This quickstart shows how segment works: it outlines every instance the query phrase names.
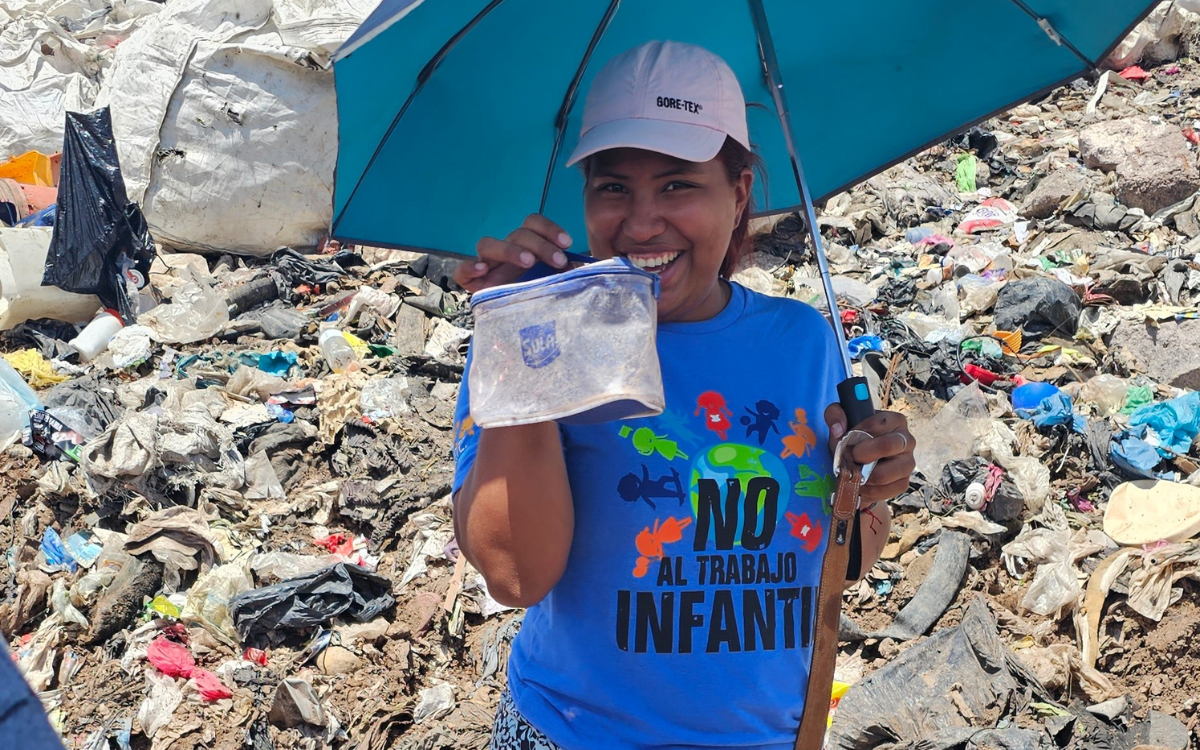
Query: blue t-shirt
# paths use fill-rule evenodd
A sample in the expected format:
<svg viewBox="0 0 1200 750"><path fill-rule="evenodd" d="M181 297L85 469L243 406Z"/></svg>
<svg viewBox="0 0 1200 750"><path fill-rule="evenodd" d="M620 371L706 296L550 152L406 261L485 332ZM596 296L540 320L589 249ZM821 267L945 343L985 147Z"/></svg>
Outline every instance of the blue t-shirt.
<svg viewBox="0 0 1200 750"><path fill-rule="evenodd" d="M511 652L507 677L517 709L532 724L563 748L792 748L802 710L812 651L816 599L834 481L823 414L843 376L831 326L817 311L797 301L763 296L733 283L730 302L718 316L696 323L659 323L657 340L667 407L661 416L585 426L560 425L575 513L574 537L564 575L544 600L529 609ZM464 380L455 419L456 493L474 461L479 432L469 418L469 397Z"/></svg>

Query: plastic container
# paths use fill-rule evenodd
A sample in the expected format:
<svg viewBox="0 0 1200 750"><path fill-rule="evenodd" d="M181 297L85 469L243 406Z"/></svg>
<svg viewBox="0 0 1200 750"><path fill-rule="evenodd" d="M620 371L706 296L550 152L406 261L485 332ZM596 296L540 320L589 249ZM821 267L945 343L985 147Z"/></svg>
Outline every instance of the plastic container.
<svg viewBox="0 0 1200 750"><path fill-rule="evenodd" d="M67 293L53 286L42 286L42 280L53 230L47 227L9 229L0 227L0 330L7 330L24 321L43 317L74 323L89 321L102 306L97 296Z"/></svg>
<svg viewBox="0 0 1200 750"><path fill-rule="evenodd" d="M1046 399L1058 393L1059 389L1052 384L1041 382L1029 382L1014 389L1011 398L1013 409L1035 409Z"/></svg>
<svg viewBox="0 0 1200 750"><path fill-rule="evenodd" d="M90 361L100 354L106 351L112 338L123 326L121 319L105 309L97 314L95 318L73 339L68 343L79 351L82 361Z"/></svg>
<svg viewBox="0 0 1200 750"><path fill-rule="evenodd" d="M472 419L483 428L556 420L569 424L586 424L660 414L665 406L656 342L658 278L620 259L599 262L546 278L483 290L471 299L475 328L468 379Z"/></svg>
<svg viewBox="0 0 1200 750"><path fill-rule="evenodd" d="M340 373L349 365L357 360L357 356L341 331L337 329L327 329L320 334L318 342L324 356L331 370L335 373Z"/></svg>
<svg viewBox="0 0 1200 750"><path fill-rule="evenodd" d="M984 506L986 502L986 490L984 484L977 482L972 482L966 489L964 495L964 504L971 510L981 510Z"/></svg>

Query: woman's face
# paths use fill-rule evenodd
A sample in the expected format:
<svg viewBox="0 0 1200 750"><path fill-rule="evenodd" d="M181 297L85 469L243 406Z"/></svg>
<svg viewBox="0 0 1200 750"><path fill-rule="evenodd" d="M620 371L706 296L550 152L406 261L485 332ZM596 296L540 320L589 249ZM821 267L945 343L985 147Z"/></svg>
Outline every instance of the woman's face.
<svg viewBox="0 0 1200 750"><path fill-rule="evenodd" d="M747 205L753 174L747 169L732 185L720 158L699 164L653 152L635 149L612 149L595 155L585 192L585 210L589 249L598 258L624 257L660 277L661 294L657 308L660 321L692 321L708 319L719 313L727 302L727 293L718 280L718 273L730 244L732 233Z"/></svg>

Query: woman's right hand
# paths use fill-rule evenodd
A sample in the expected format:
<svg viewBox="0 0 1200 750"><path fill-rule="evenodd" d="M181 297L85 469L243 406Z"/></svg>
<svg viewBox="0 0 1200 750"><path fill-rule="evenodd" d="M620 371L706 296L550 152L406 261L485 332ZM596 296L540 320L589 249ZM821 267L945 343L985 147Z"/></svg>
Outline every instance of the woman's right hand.
<svg viewBox="0 0 1200 750"><path fill-rule="evenodd" d="M540 214L530 214L520 227L512 232L503 240L485 236L477 244L477 259L460 262L455 268L454 279L458 285L472 293L491 287L514 282L539 260L557 269L566 269L570 263L563 252L572 245L572 239L561 227Z"/></svg>

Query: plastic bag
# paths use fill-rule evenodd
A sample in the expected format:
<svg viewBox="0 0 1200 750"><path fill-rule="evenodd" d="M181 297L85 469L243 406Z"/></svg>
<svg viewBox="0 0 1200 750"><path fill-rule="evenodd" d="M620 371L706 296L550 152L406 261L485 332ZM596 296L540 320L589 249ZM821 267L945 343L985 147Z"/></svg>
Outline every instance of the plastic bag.
<svg viewBox="0 0 1200 750"><path fill-rule="evenodd" d="M138 709L137 720L147 738L153 738L157 731L167 724L183 699L183 695L172 677L156 672L147 670L145 674L149 690L147 696Z"/></svg>
<svg viewBox="0 0 1200 750"><path fill-rule="evenodd" d="M199 624L220 640L230 646L237 646L237 635L229 609L231 599L238 594L251 590L254 586L248 571L238 563L228 563L213 568L207 575L201 577L188 592L188 598L181 612L181 620L187 623Z"/></svg>
<svg viewBox="0 0 1200 750"><path fill-rule="evenodd" d="M253 555L248 566L260 580L274 578L281 581L313 573L343 561L335 555L313 556L275 551Z"/></svg>
<svg viewBox="0 0 1200 750"><path fill-rule="evenodd" d="M197 279L188 267L181 272L186 282L174 295L170 304L161 305L140 316L137 322L152 329L161 342L187 344L210 338L224 329L229 322L228 307L224 298L205 282Z"/></svg>
<svg viewBox="0 0 1200 750"><path fill-rule="evenodd" d="M1158 444L1180 454L1187 454L1200 429L1200 392L1193 391L1182 396L1168 401L1143 406L1132 413L1129 422L1130 428L1136 428L1144 425L1150 430Z"/></svg>
<svg viewBox="0 0 1200 750"><path fill-rule="evenodd" d="M78 565L67 549L65 544L55 529L51 527L47 527L43 535L40 550L45 559L48 566L53 567L61 567L72 573L76 572Z"/></svg>
<svg viewBox="0 0 1200 750"><path fill-rule="evenodd" d="M1010 574L1017 575L1022 567L1021 562L1038 565L1032 582L1019 602L1025 610L1044 616L1054 615L1077 600L1083 589L1071 562L1070 546L1071 534L1070 529L1031 528L1027 526L1017 538L1002 547L1002 553Z"/></svg>
<svg viewBox="0 0 1200 750"><path fill-rule="evenodd" d="M978 206L967 213L958 227L958 231L967 234L996 229L1013 224L1017 216L1015 209L1006 200L999 198L990 198L985 200Z"/></svg>
<svg viewBox="0 0 1200 750"><path fill-rule="evenodd" d="M155 254L155 249L140 208L128 200L119 165L109 109L105 107L90 114L67 113L55 225L42 282L70 292L97 295L105 308L116 310L124 322L132 323L137 315L136 290L144 286Z"/></svg>
<svg viewBox="0 0 1200 750"><path fill-rule="evenodd" d="M476 326L467 376L471 415L481 428L508 426L550 420L573 424L587 424L660 414L664 407L663 387L655 340L658 279L624 260L602 261L547 278L485 289L470 300ZM727 408L716 392L701 394L699 404L711 403L711 409Z"/></svg>
<svg viewBox="0 0 1200 750"><path fill-rule="evenodd" d="M112 359L115 367L122 369L134 368L147 361L152 356L154 331L145 325L133 325L120 329L111 339L108 346L108 352Z"/></svg>
<svg viewBox="0 0 1200 750"><path fill-rule="evenodd" d="M77 624L83 628L89 628L89 623L85 616L72 605L65 582L61 577L55 581L51 596L51 609L53 613L59 615L64 622Z"/></svg>
<svg viewBox="0 0 1200 750"><path fill-rule="evenodd" d="M994 306L1000 289L1004 286L1004 282L992 282L980 276L966 276L959 280L959 285L962 295L960 310L965 314L969 316L989 311Z"/></svg>
<svg viewBox="0 0 1200 750"><path fill-rule="evenodd" d="M1012 452L1017 440L1015 433L1004 423L996 421L991 423L977 441L975 449L978 454L995 462L1005 469L1025 500L1026 509L1035 513L1041 510L1050 493L1050 470L1036 459L1028 456L1017 456Z"/></svg>
<svg viewBox="0 0 1200 750"><path fill-rule="evenodd" d="M410 409L406 400L406 392L408 388L408 380L402 376L387 378L382 378L370 381L363 388L360 395L360 405L363 415L376 421L401 414L409 413Z"/></svg>
<svg viewBox="0 0 1200 750"><path fill-rule="evenodd" d="M972 445L975 439L985 432L990 421L987 403L977 383L973 383L958 392L933 419L923 422L915 422L910 426L917 443L915 457L917 469L927 478L935 479L941 475L942 468L951 461L969 457L972 453Z"/></svg>
<svg viewBox="0 0 1200 750"><path fill-rule="evenodd" d="M1108 374L1102 374L1094 377L1083 385L1080 394L1080 401L1094 405L1101 416L1110 416L1117 413L1123 406L1130 386L1127 381L1119 377Z"/></svg>

